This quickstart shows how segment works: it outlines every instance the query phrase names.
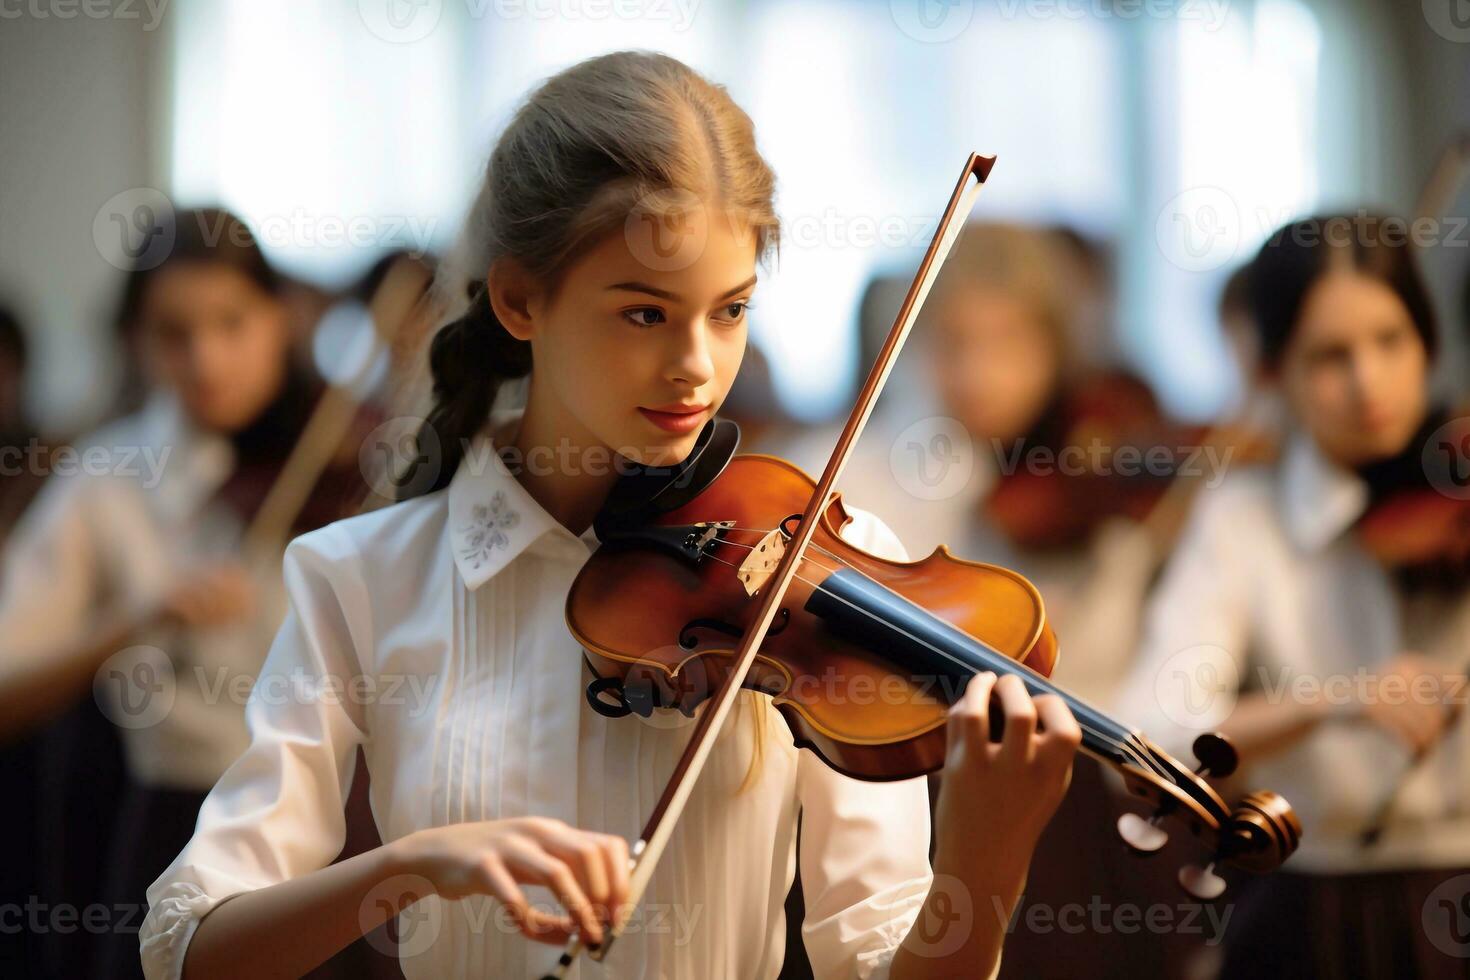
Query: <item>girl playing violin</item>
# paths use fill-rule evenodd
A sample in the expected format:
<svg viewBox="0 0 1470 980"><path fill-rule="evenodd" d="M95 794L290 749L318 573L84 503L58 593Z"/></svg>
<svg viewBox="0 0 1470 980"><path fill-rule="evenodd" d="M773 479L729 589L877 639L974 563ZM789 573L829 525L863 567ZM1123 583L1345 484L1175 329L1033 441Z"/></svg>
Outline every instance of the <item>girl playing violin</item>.
<svg viewBox="0 0 1470 980"><path fill-rule="evenodd" d="M296 539L285 558L290 607L256 691L293 676L309 679L307 693L251 701L251 744L206 800L194 838L153 886L140 945L150 977L298 974L399 911L400 962L407 976L532 976L547 972L574 931L594 945L628 892L628 846L655 804L689 735L689 718L607 719L582 697L591 675L562 618L569 585L598 541L590 528L625 461L660 466L683 460L728 393L742 359L756 264L777 246L773 174L756 149L752 123L721 88L665 55L624 51L587 60L545 81L516 114L494 149L446 295L475 298L431 343L436 401L421 435L419 496ZM795 873L797 815L805 828L799 866L808 901L803 936L818 976L985 976L994 970L1037 835L1064 791L1079 730L1060 699L1030 697L1017 678L979 674L953 709L933 869L925 779L869 784L837 774L794 743L768 698L747 691L716 745L642 903L601 967L582 960L581 976L776 977L783 959L782 902ZM342 840L341 805L358 745L364 747L383 846L328 868ZM877 518L860 512L843 532L853 543L902 557L901 545ZM507 379L524 379L524 409L509 404ZM990 712L1004 712L1002 741L991 741ZM936 927L965 908L960 929Z"/></svg>
<svg viewBox="0 0 1470 980"><path fill-rule="evenodd" d="M1218 729L1232 738L1253 778L1274 780L1297 808L1307 832L1291 871L1253 882L1227 936L1225 976L1294 975L1388 977L1465 975L1466 945L1454 932L1470 883L1470 811L1466 798L1467 732L1454 720L1470 638L1462 585L1456 613L1429 623L1409 613L1391 572L1367 548L1359 526L1381 495L1387 473L1424 470L1420 455L1434 426L1428 388L1436 340L1432 309L1405 239L1384 219L1360 214L1312 218L1288 224L1268 240L1248 268L1246 280L1262 375L1280 396L1290 429L1280 459L1274 465L1242 468L1200 498L1149 608L1140 661L1126 688L1121 717L1186 741L1201 730ZM1407 773L1381 834L1364 834ZM1435 651L1418 640L1439 633ZM1447 930L1439 903L1452 910Z"/></svg>
<svg viewBox="0 0 1470 980"><path fill-rule="evenodd" d="M240 538L255 492L292 446L311 409L317 384L294 360L289 316L279 298L280 279L243 223L227 212L212 209L174 212L157 230L173 243L161 260L151 252L127 276L117 323L122 341L147 375L146 405L70 447L71 463L54 454L55 471L7 544L0 602L0 701L6 705L0 735L14 738L85 698L95 677L98 704L121 732L129 776L117 806L112 854L105 863L103 893L83 896L116 909L140 907L147 887L189 838L204 795L248 743L243 697L285 609L277 568L249 568L240 556ZM135 921L128 915L111 924L104 974L137 975ZM340 506L352 485L362 487L355 460L346 480L323 481L318 507ZM101 746L89 744L56 770L79 778ZM82 819L95 826L100 814L88 811Z"/></svg>

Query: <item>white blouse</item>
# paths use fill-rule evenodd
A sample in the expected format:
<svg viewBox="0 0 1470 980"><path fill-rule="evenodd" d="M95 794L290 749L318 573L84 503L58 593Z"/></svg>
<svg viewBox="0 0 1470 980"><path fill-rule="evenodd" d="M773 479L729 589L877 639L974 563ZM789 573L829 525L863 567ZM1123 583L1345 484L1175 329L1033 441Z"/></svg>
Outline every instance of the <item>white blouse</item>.
<svg viewBox="0 0 1470 980"><path fill-rule="evenodd" d="M1464 597L1436 614L1406 618L1388 576L1349 531L1368 503L1368 487L1355 475L1332 464L1303 435L1291 439L1279 465L1234 470L1217 489L1203 491L1148 609L1141 655L1125 686L1117 714L1190 762L1189 745L1199 732L1215 728L1229 716L1239 692L1255 689L1283 699L1316 690L1345 707L1363 674L1408 648L1440 659L1447 669L1462 669L1470 642L1470 602ZM1236 779L1246 788L1275 790L1287 797L1303 823L1304 838L1288 869L1324 873L1470 865L1470 728L1465 713L1405 784L1384 834L1375 848L1361 848L1358 837L1409 762L1409 751L1396 739L1363 721L1329 720L1286 750L1260 761Z"/></svg>
<svg viewBox="0 0 1470 980"><path fill-rule="evenodd" d="M247 709L252 743L205 801L193 840L148 891L150 909L139 937L148 977L179 977L186 947L200 918L226 897L320 869L336 856L344 839L343 807L359 745L372 774L371 805L384 842L427 827L536 814L636 841L695 724L674 711L611 720L591 710L583 693L592 676L563 619L567 589L597 542L591 531L579 538L551 517L513 477L482 434L447 489L332 525L293 541L284 560L290 607ZM817 977L885 977L894 952L914 921L931 883L926 779L870 784L831 771L809 750L799 750L768 697L746 694L731 714L632 922L601 964L581 956L573 977L769 978L777 975L784 956L784 899L795 872L797 815L804 821L800 866L807 910L802 933ZM561 948L526 940L484 901L444 902L434 895L403 914L400 962L408 978L460 976L535 977L552 969ZM844 537L877 553L906 558L899 540L873 515L854 510ZM752 754L752 710L758 710L766 738L756 781L739 793ZM549 906L550 893L530 887L529 900Z"/></svg>
<svg viewBox="0 0 1470 980"><path fill-rule="evenodd" d="M18 669L66 645L83 642L105 608L143 609L158 602L192 563L239 560L241 522L234 510L215 496L234 466L233 449L225 438L195 428L174 398L160 392L138 413L112 423L76 444L74 455L53 459L53 472L7 542L0 595L0 670ZM104 713L118 725L132 777L147 785L205 792L248 745L244 697L286 609L277 552L249 570L256 592L255 608L246 621L217 627L149 629L100 666L94 692Z"/></svg>

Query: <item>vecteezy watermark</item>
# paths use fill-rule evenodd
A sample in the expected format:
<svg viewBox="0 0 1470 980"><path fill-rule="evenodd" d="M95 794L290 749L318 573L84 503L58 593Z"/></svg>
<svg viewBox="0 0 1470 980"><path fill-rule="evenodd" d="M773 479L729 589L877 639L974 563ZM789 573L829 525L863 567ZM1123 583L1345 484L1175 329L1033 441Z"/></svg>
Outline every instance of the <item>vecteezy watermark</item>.
<svg viewBox="0 0 1470 980"><path fill-rule="evenodd" d="M1131 21L1145 19L1196 22L1207 32L1217 31L1224 25L1230 6L1229 0L997 0L997 8L1003 18L1083 20L1087 19L1097 21L1116 20Z"/></svg>
<svg viewBox="0 0 1470 980"><path fill-rule="evenodd" d="M642 463L638 460L656 460L668 454L668 445L580 446L563 437L554 445L540 445L524 451L514 446L495 446L491 441L459 440L460 468L470 476L481 477L497 468L497 459L510 475L628 475L634 473L664 473L672 479L671 486L682 487L697 474L691 471L680 474L677 464ZM426 491L437 482L443 467L442 445L436 431L419 416L401 416L384 422L369 433L359 448L359 466L365 481L373 492L388 499L404 499Z"/></svg>
<svg viewBox="0 0 1470 980"><path fill-rule="evenodd" d="M1169 720L1183 728L1202 731L1217 728L1233 711L1245 678L1251 678L1250 687L1270 705L1286 703L1320 705L1330 709L1349 710L1377 704L1464 707L1470 700L1470 680L1452 670L1408 674L1392 668L1360 666L1349 672L1312 673L1285 666L1259 665L1244 671L1233 654L1217 644L1198 644L1179 651L1167 658L1154 675L1155 702Z"/></svg>
<svg viewBox="0 0 1470 980"><path fill-rule="evenodd" d="M889 467L897 485L917 499L926 500L948 499L962 492L969 484L974 468L974 445L969 433L958 420L944 416L931 416L909 424L890 444Z"/></svg>
<svg viewBox="0 0 1470 980"><path fill-rule="evenodd" d="M1178 193L1162 206L1155 223L1156 242L1164 259L1186 272L1208 272L1221 268L1236 258L1242 242L1249 237L1264 239L1263 250L1288 242L1304 247L1357 245L1361 246L1470 247L1470 218L1458 216L1404 218L1392 215L1376 215L1365 209L1317 220L1293 221L1294 210L1257 208L1245 213L1231 194L1218 186L1196 186Z"/></svg>
<svg viewBox="0 0 1470 980"><path fill-rule="evenodd" d="M682 32L692 26L700 0L461 0L464 18L475 21L491 18L508 21L522 20L600 23L612 20L666 22L674 32ZM428 37L441 22L446 9L446 0L358 0L359 15L369 31L382 40L397 44L413 43Z"/></svg>
<svg viewBox="0 0 1470 980"><path fill-rule="evenodd" d="M400 416L385 421L370 432L359 448L359 467L365 481L373 493L388 500L406 499L424 493L438 480L443 464L442 446L435 428L425 425L425 419L415 416Z"/></svg>
<svg viewBox="0 0 1470 980"><path fill-rule="evenodd" d="M1446 497L1457 500L1470 500L1470 416L1461 416L1450 420L1435 430L1426 440L1421 452L1421 463L1431 486Z"/></svg>
<svg viewBox="0 0 1470 980"><path fill-rule="evenodd" d="M243 710L248 704L375 707L401 709L410 717L419 717L434 705L439 681L434 674L392 673L342 675L313 673L298 665L287 672L270 672L259 677L221 665L209 670L199 663L180 673L167 653L157 647L141 645L121 650L105 661L93 677L94 698L105 716L121 728L136 730L156 726L167 719L182 693L189 701L209 705L233 704Z"/></svg>
<svg viewBox="0 0 1470 980"><path fill-rule="evenodd" d="M1008 448L1000 439L991 439L1001 474L1009 476L1021 470L1033 475L1046 476L1055 474L1068 477L1097 476L1133 477L1138 476L1205 478L1205 487L1213 489L1223 480L1235 451L1233 446L1193 445L1165 446L1113 445L1095 436L1085 444L1074 444L1055 449L1047 446L1027 445L1020 439Z"/></svg>
<svg viewBox="0 0 1470 980"><path fill-rule="evenodd" d="M973 932L975 911L970 889L962 879L944 874L934 874L924 903L919 909L913 924L901 943L906 951L925 958L949 957L961 948Z"/></svg>
<svg viewBox="0 0 1470 980"><path fill-rule="evenodd" d="M1379 671L1362 666L1350 673L1312 674L1284 666L1271 670L1263 666L1256 669L1259 689L1268 703L1319 703L1334 707L1364 706L1371 704L1400 705L1404 704L1454 706L1463 707L1467 702L1467 681L1462 675L1423 673L1411 676L1393 671Z"/></svg>
<svg viewBox="0 0 1470 980"><path fill-rule="evenodd" d="M1067 20L1114 20L1165 19L1199 22L1206 32L1218 31L1224 24L1230 7L1229 0L998 0L992 11L1004 19ZM907 36L925 43L943 43L958 37L972 22L976 5L974 0L890 0L890 13L897 27Z"/></svg>
<svg viewBox="0 0 1470 980"><path fill-rule="evenodd" d="M1086 442L1058 447L992 438L993 470L1004 478L1021 472L1033 476L1092 477L1149 477L1202 479L1211 490L1222 482L1236 451L1234 445L1154 445L1114 444L1096 436ZM960 421L944 416L930 416L908 425L889 445L889 469L898 485L917 499L938 500L953 497L969 485L975 462L975 443Z"/></svg>
<svg viewBox="0 0 1470 980"><path fill-rule="evenodd" d="M1470 874L1461 874L1450 878L1440 884L1429 894L1421 909L1421 923L1427 937L1437 949L1449 956L1462 959L1470 958Z"/></svg>
<svg viewBox="0 0 1470 980"><path fill-rule="evenodd" d="M1019 928L1037 935L1063 934L1076 935L1086 933L1098 935L1147 933L1153 935L1177 934L1203 936L1204 945L1215 946L1222 941L1234 909L1233 905L1218 906L1212 903L1151 903L1147 905L1109 902L1094 894L1087 903L1071 902L1056 905L1038 902L1028 902L1023 894L1007 920L1000 897L992 897L992 905L998 921L1004 923L1008 934Z"/></svg>
<svg viewBox="0 0 1470 980"><path fill-rule="evenodd" d="M91 903L79 907L70 903L49 903L34 895L29 895L25 902L7 902L0 905L0 935L15 935L23 933L34 935L52 934L69 935L79 932L96 935L116 933L137 934L148 908L144 903Z"/></svg>
<svg viewBox="0 0 1470 980"><path fill-rule="evenodd" d="M1205 272L1220 268L1233 260L1242 240L1242 222L1239 209L1233 197L1219 187L1203 186L1185 190L1171 198L1161 209L1155 223L1155 237L1159 248L1166 260L1181 269L1191 272Z"/></svg>
<svg viewBox="0 0 1470 980"><path fill-rule="evenodd" d="M370 943L385 953L407 959L427 952L449 927L462 933L476 938L494 933L508 938L521 934L521 926L514 909L485 894L449 902L437 896L428 880L412 873L393 876L369 890L359 908L359 923ZM647 934L667 937L674 947L686 947L695 941L695 934L706 914L703 903L668 903L646 902L635 905L622 929L622 935ZM527 906L543 918L556 918L565 914L562 906L552 900L531 898L528 890ZM397 915L397 944L387 942L372 930L377 924ZM606 907L593 902L592 911L603 921L610 920Z"/></svg>
<svg viewBox="0 0 1470 980"><path fill-rule="evenodd" d="M253 233L244 225L231 222L224 213L192 212L202 240L209 245L224 241L241 246L249 244L248 235L263 245L278 248L332 248L379 249L402 248L419 255L429 251L437 229L437 219L408 215L375 214L346 215L310 212L300 206L289 213L254 214L250 223ZM110 197L93 216L93 239L100 255L110 264L122 270L155 268L169 257L177 240L179 213L167 196L155 188L142 187L125 190Z"/></svg>
<svg viewBox="0 0 1470 980"><path fill-rule="evenodd" d="M915 40L925 43L944 43L957 37L969 26L974 14L974 0L890 0L890 12L895 24L901 32Z"/></svg>
<svg viewBox="0 0 1470 980"><path fill-rule="evenodd" d="M1168 720L1183 728L1197 730L1211 730L1228 718L1235 706L1240 686L1240 672L1235 657L1223 647L1211 644L1198 644L1176 652L1163 663L1154 678L1154 691L1156 702Z"/></svg>
<svg viewBox="0 0 1470 980"><path fill-rule="evenodd" d="M1470 5L1463 0L1421 0L1421 6L1424 18L1431 29L1442 38L1457 43L1470 43Z"/></svg>
<svg viewBox="0 0 1470 980"><path fill-rule="evenodd" d="M91 20L143 20L142 29L148 32L155 30L160 24L169 0L0 0L0 20L12 20L26 18L45 20L72 20L78 17Z"/></svg>
<svg viewBox="0 0 1470 980"><path fill-rule="evenodd" d="M159 486L172 451L172 446L132 446L96 444L79 448L67 445L50 446L32 437L24 446L0 446L0 476L67 477L82 475L97 477L113 476L138 480L143 489L155 489Z"/></svg>

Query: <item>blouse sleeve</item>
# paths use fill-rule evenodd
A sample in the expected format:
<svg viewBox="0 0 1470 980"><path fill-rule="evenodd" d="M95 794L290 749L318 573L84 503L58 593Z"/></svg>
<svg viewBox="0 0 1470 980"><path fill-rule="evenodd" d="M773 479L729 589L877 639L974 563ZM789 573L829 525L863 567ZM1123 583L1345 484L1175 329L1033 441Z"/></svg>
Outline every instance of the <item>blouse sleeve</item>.
<svg viewBox="0 0 1470 980"><path fill-rule="evenodd" d="M339 854L345 835L344 801L353 776L356 748L366 740L362 707L347 695L358 672L356 650L370 649L368 607L351 542L339 526L331 526L293 541L284 555L284 579L289 599L288 613L265 661L245 711L252 741L246 751L225 773L204 801L192 840L147 891L149 910L139 932L142 963L148 978L180 978L187 945L201 919L224 899L325 867Z"/></svg>
<svg viewBox="0 0 1470 980"><path fill-rule="evenodd" d="M81 639L91 627L97 598L102 586L101 547L88 516L88 480L52 476L28 508L7 543L0 575L0 637L4 637L2 672L19 671Z"/></svg>
<svg viewBox="0 0 1470 980"><path fill-rule="evenodd" d="M802 748L798 759L797 794L802 813L800 871L806 910L802 933L815 976L867 979L887 978L892 957L912 926L927 895L932 878L928 855L931 834L927 777L880 783L858 780L833 771L809 749ZM906 561L907 555L897 536L872 514L849 507L854 520L842 530L844 538L879 555Z"/></svg>

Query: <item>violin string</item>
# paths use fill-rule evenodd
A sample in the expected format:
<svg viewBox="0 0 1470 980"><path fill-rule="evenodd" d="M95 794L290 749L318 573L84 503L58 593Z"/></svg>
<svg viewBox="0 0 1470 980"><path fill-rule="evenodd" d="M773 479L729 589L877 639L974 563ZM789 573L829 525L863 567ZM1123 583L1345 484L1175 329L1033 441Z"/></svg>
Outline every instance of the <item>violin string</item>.
<svg viewBox="0 0 1470 980"><path fill-rule="evenodd" d="M1176 781L1168 771L1153 760L1152 753L1139 741L1136 733L1131 731L1121 739L1116 736L1106 735L1093 728L1086 729L1132 759L1144 768L1172 781ZM799 580L871 618L876 618L873 614L834 594L820 585L797 574ZM1063 692L1048 683L1054 692L1105 718L1105 713L1072 694ZM916 637L910 636L912 640L928 648L933 652L963 667L970 667L948 653ZM819 550L846 568L854 568L846 559L811 541L807 548ZM753 551L757 546L721 537L716 542ZM747 531L764 535L775 529L765 529L735 525L731 525L725 529ZM836 571L803 554L802 560L830 573ZM733 567L738 567L731 562L715 559ZM1045 680L1043 676L1038 674L1038 679Z"/></svg>
<svg viewBox="0 0 1470 980"><path fill-rule="evenodd" d="M1078 719L1079 727L1090 734L1105 746L1111 746L1134 761L1142 768L1157 772L1162 778L1171 778L1167 772L1160 769L1126 740L1121 740L1114 736L1097 729ZM815 591L820 591L863 615L876 619L875 615L850 601L833 593L821 585L797 573L793 573L793 577L807 585ZM967 663L926 641L907 632L903 634L938 655L965 669L972 669ZM734 563L712 555L707 555L710 559L733 568L740 568ZM892 628L902 630L892 624L885 624Z"/></svg>

